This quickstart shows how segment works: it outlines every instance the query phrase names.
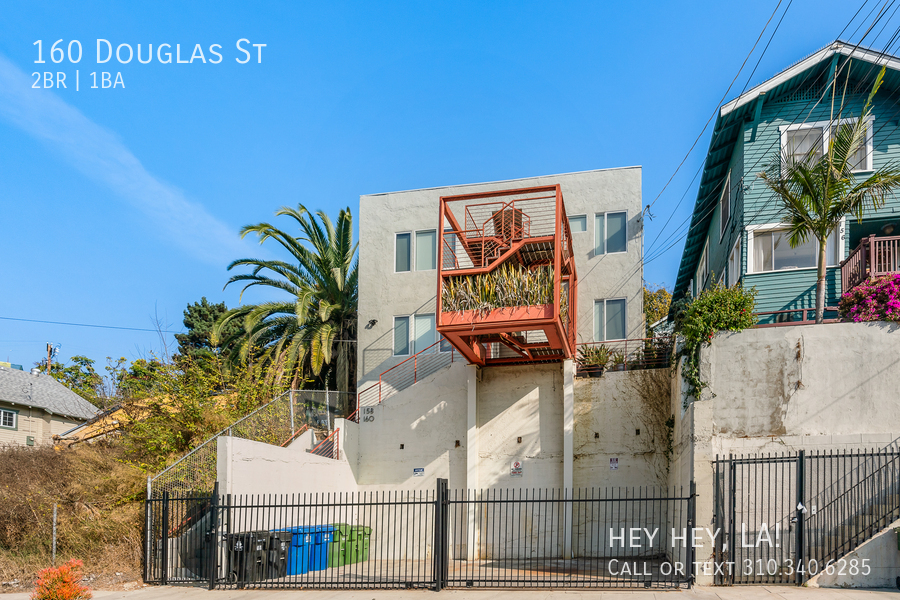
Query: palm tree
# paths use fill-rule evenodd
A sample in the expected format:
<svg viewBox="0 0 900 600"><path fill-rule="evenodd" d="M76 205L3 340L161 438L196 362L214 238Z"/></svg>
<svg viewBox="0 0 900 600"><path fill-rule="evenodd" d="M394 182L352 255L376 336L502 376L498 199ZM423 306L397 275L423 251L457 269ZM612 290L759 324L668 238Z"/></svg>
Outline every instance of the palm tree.
<svg viewBox="0 0 900 600"><path fill-rule="evenodd" d="M251 266L251 272L232 276L224 287L236 282L245 282L241 295L252 286L264 286L285 292L289 297L283 300L246 305L229 310L216 324L214 335L217 342L230 322L237 321L244 325L237 334L220 341L225 347L233 344L240 350L231 354L242 360L260 360L268 362L284 376L291 376L293 388L304 378L311 376L320 380L332 379L339 391L351 391L355 386L355 377L358 289L358 272L357 245L352 242L352 218L349 208L341 210L335 226L324 212L310 213L302 204L295 208L282 207L275 215L291 217L299 226L302 235L295 237L267 223L245 226L240 236L257 233L260 244L271 238L289 252L292 261L245 258L233 261L228 267Z"/></svg>
<svg viewBox="0 0 900 600"><path fill-rule="evenodd" d="M818 241L816 305L816 324L824 321L826 259L826 241L845 215L852 214L860 221L867 207L877 210L884 204L886 195L900 188L900 170L890 166L878 170L860 182L852 171L858 163L857 153L866 148L867 120L871 112L873 98L881 84L885 71L882 67L859 118L851 124L841 124L841 110L831 126L833 131L824 153L814 144L807 154L797 157L786 149L759 176L780 201L786 221L789 225L789 242L792 249L804 243L812 236Z"/></svg>

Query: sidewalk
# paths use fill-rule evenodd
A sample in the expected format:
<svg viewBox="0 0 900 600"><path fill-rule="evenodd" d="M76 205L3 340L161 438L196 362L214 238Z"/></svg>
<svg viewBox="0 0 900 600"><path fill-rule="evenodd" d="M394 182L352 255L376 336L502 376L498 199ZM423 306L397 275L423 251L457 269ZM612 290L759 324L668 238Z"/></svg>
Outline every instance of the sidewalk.
<svg viewBox="0 0 900 600"><path fill-rule="evenodd" d="M445 590L438 594L432 591L380 590L224 590L210 591L193 587L163 586L149 586L135 591L95 591L94 598L99 600L364 600L614 600L803 600L823 598L833 600L875 600L900 597L900 591L895 589L871 590L808 588L788 586L697 587L682 591L606 590ZM24 593L0 594L0 600L29 600L29 595Z"/></svg>

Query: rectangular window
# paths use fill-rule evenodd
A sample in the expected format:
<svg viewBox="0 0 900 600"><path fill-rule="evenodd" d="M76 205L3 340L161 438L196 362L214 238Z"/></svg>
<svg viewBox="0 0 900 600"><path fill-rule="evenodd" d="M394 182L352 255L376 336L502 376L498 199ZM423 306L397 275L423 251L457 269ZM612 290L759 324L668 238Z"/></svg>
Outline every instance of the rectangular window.
<svg viewBox="0 0 900 600"><path fill-rule="evenodd" d="M587 215L575 215L569 217L569 221L570 229L572 233L585 232L587 228Z"/></svg>
<svg viewBox="0 0 900 600"><path fill-rule="evenodd" d="M432 270L436 269L436 230L416 231L415 238L416 270L419 271Z"/></svg>
<svg viewBox="0 0 900 600"><path fill-rule="evenodd" d="M865 134L866 142L862 143L849 161L851 166L851 171L862 171L869 170L867 157L869 156L868 141L868 126ZM838 132L838 127L832 127L830 131L831 137L834 138ZM852 123L842 123L841 126L852 126Z"/></svg>
<svg viewBox="0 0 900 600"><path fill-rule="evenodd" d="M606 341L626 339L626 299L608 299L606 300L596 300L594 304L594 341Z"/></svg>
<svg viewBox="0 0 900 600"><path fill-rule="evenodd" d="M454 236L452 227L446 226L444 230L443 240L439 243L443 243L443 268L451 269L454 268L459 268L458 259L456 252L456 245L457 235Z"/></svg>
<svg viewBox="0 0 900 600"><path fill-rule="evenodd" d="M417 315L414 316L415 330L415 336L413 342L412 354L418 353L433 345L436 339L435 315L431 314Z"/></svg>
<svg viewBox="0 0 900 600"><path fill-rule="evenodd" d="M817 267L818 242L812 235L803 243L792 249L789 240L789 230L776 230L758 231L753 233L753 272L765 272ZM837 255L836 232L826 240L826 257L828 266L837 265Z"/></svg>
<svg viewBox="0 0 900 600"><path fill-rule="evenodd" d="M411 233L397 233L395 247L395 272L406 272L410 271L411 263Z"/></svg>
<svg viewBox="0 0 900 600"><path fill-rule="evenodd" d="M725 181L723 192L720 198L720 241L724 235L730 217L731 201L730 172Z"/></svg>
<svg viewBox="0 0 900 600"><path fill-rule="evenodd" d="M856 121L849 119L844 119L838 124L826 122L793 125L782 127L781 143L784 159L796 162L814 162L821 159L831 141L837 134L840 127L852 127ZM871 170L873 145L872 134L872 120L866 124L864 140L850 159L851 171L857 172Z"/></svg>
<svg viewBox="0 0 900 600"><path fill-rule="evenodd" d="M396 356L410 355L410 321L408 316L399 316L394 318L394 330L393 353Z"/></svg>
<svg viewBox="0 0 900 600"><path fill-rule="evenodd" d="M0 427L12 429L17 429L17 411L5 410L0 409Z"/></svg>
<svg viewBox="0 0 900 600"><path fill-rule="evenodd" d="M709 272L708 257L708 240L707 238L698 266L695 279L697 283L697 292L704 290L708 281Z"/></svg>
<svg viewBox="0 0 900 600"><path fill-rule="evenodd" d="M815 162L821 158L823 154L823 127L804 127L787 131L784 152L795 163L808 161Z"/></svg>
<svg viewBox="0 0 900 600"><path fill-rule="evenodd" d="M728 286L731 287L738 283L741 275L741 239L739 237L731 251L729 258L728 269Z"/></svg>
<svg viewBox="0 0 900 600"><path fill-rule="evenodd" d="M599 255L604 254L627 252L627 213L623 212L617 212L613 213L598 213L595 217L595 253Z"/></svg>

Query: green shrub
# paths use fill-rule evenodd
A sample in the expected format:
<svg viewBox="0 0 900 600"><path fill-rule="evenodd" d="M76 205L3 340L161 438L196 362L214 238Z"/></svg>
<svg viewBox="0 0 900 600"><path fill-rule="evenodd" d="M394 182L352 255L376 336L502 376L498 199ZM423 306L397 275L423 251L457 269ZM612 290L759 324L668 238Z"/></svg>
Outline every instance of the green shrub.
<svg viewBox="0 0 900 600"><path fill-rule="evenodd" d="M757 323L754 315L756 288L748 290L741 286L725 287L720 284L712 288L702 291L694 300L676 307L675 322L675 333L683 338L683 346L679 353L679 357L684 356L686 360L681 374L688 385L687 396L699 399L702 392L709 385L699 378L699 353L702 346L709 344L718 331L739 331L752 327Z"/></svg>

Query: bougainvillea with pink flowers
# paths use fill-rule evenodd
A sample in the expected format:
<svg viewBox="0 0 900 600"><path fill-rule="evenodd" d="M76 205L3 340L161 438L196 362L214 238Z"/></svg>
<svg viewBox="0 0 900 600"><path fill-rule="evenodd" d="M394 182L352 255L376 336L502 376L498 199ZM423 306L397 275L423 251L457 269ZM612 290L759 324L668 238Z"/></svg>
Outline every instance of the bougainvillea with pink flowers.
<svg viewBox="0 0 900 600"><path fill-rule="evenodd" d="M843 295L839 304L840 316L846 321L858 322L877 321L900 321L900 274L895 274L872 280L867 280Z"/></svg>

